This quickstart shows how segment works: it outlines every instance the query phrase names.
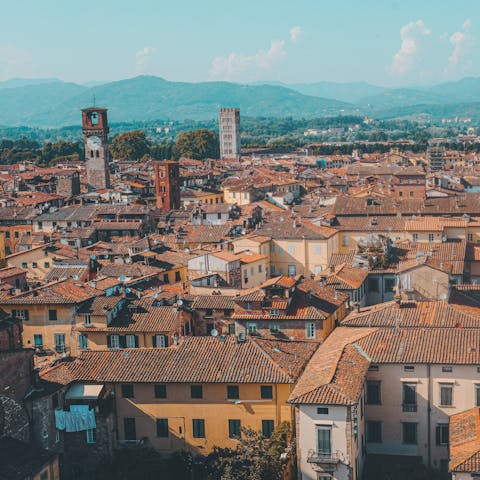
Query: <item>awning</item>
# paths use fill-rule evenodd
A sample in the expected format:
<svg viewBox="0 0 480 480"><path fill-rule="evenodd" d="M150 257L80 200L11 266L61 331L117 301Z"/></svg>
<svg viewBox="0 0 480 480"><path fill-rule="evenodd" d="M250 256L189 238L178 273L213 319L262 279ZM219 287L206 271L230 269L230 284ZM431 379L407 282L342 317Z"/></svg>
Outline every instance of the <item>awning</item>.
<svg viewBox="0 0 480 480"><path fill-rule="evenodd" d="M94 384L76 383L70 387L66 394L65 398L68 400L80 399L89 400L94 400L98 398L104 386L103 384Z"/></svg>

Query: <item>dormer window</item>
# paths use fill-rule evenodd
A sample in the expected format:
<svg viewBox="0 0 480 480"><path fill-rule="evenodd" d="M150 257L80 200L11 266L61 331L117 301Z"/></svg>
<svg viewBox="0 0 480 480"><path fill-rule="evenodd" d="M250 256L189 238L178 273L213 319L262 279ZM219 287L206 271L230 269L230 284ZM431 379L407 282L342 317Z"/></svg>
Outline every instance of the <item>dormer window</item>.
<svg viewBox="0 0 480 480"><path fill-rule="evenodd" d="M91 325L91 315L89 314L85 314L84 317L84 325L87 326Z"/></svg>
<svg viewBox="0 0 480 480"><path fill-rule="evenodd" d="M251 311L252 309L252 302L246 302L246 309L247 311Z"/></svg>

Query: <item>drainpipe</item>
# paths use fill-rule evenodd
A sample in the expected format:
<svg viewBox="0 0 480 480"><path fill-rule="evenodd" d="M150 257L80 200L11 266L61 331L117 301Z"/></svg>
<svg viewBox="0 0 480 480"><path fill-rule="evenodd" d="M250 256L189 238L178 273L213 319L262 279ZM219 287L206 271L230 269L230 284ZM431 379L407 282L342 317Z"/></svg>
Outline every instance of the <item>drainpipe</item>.
<svg viewBox="0 0 480 480"><path fill-rule="evenodd" d="M427 364L428 386L428 390L427 413L427 443L428 447L427 458L427 465L430 470L431 466L431 373L430 364Z"/></svg>

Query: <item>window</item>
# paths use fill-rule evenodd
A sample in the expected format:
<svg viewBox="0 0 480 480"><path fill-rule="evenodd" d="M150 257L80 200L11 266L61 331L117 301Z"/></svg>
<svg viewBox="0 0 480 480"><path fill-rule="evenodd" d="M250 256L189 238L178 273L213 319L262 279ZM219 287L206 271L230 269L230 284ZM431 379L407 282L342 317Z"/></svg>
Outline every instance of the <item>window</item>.
<svg viewBox="0 0 480 480"><path fill-rule="evenodd" d="M193 434L193 438L205 438L205 420L203 419L192 419Z"/></svg>
<svg viewBox="0 0 480 480"><path fill-rule="evenodd" d="M317 414L328 415L329 411L328 407L318 407L317 410Z"/></svg>
<svg viewBox="0 0 480 480"><path fill-rule="evenodd" d="M316 336L316 325L314 322L310 322L306 324L306 338L315 338Z"/></svg>
<svg viewBox="0 0 480 480"><path fill-rule="evenodd" d="M391 278L385 278L384 282L385 286L385 291L388 292L393 292L395 288L395 279Z"/></svg>
<svg viewBox="0 0 480 480"><path fill-rule="evenodd" d="M295 252L295 246L293 245L288 245L288 253L290 254L294 254Z"/></svg>
<svg viewBox="0 0 480 480"><path fill-rule="evenodd" d="M228 334L230 335L234 335L235 333L235 324L233 323L229 323L228 326Z"/></svg>
<svg viewBox="0 0 480 480"><path fill-rule="evenodd" d="M378 381L367 381L366 398L366 403L369 404L381 404L381 383Z"/></svg>
<svg viewBox="0 0 480 480"><path fill-rule="evenodd" d="M34 347L37 348L41 348L43 345L43 339L42 334L34 334Z"/></svg>
<svg viewBox="0 0 480 480"><path fill-rule="evenodd" d="M440 405L443 406L452 406L453 404L453 385L451 384L440 384Z"/></svg>
<svg viewBox="0 0 480 480"><path fill-rule="evenodd" d="M165 284L169 284L169 276L168 274L164 274L163 277L163 281Z"/></svg>
<svg viewBox="0 0 480 480"><path fill-rule="evenodd" d="M235 385L228 385L227 388L227 398L230 399L239 399L239 387Z"/></svg>
<svg viewBox="0 0 480 480"><path fill-rule="evenodd" d="M50 268L50 263L48 262L44 262L44 267L46 268Z"/></svg>
<svg viewBox="0 0 480 480"><path fill-rule="evenodd" d="M402 404L404 412L417 412L417 394L416 390L417 386L415 383L403 383L402 388L402 394L403 402Z"/></svg>
<svg viewBox="0 0 480 480"><path fill-rule="evenodd" d="M231 312L233 312L229 309L224 309L224 317L231 317Z"/></svg>
<svg viewBox="0 0 480 480"><path fill-rule="evenodd" d="M275 252L275 246L272 242L270 245L270 252L273 253Z"/></svg>
<svg viewBox="0 0 480 480"><path fill-rule="evenodd" d="M108 336L107 337L107 346L110 348L120 348L120 339L119 335L110 335Z"/></svg>
<svg viewBox="0 0 480 480"><path fill-rule="evenodd" d="M90 429L87 429L86 432L86 440L87 444L95 444L96 442L96 429L94 428Z"/></svg>
<svg viewBox="0 0 480 480"><path fill-rule="evenodd" d="M428 236L428 240L430 243L434 242L434 234L430 233Z"/></svg>
<svg viewBox="0 0 480 480"><path fill-rule="evenodd" d="M475 385L475 405L478 407L480 407L480 384L476 384L478 385Z"/></svg>
<svg viewBox="0 0 480 480"><path fill-rule="evenodd" d="M246 302L246 309L247 311L251 311L252 309L252 302Z"/></svg>
<svg viewBox="0 0 480 480"><path fill-rule="evenodd" d="M451 373L453 371L453 367L451 366L443 366L442 368L442 372L445 373Z"/></svg>
<svg viewBox="0 0 480 480"><path fill-rule="evenodd" d="M368 290L371 292L379 293L379 279L374 277L372 278L368 278Z"/></svg>
<svg viewBox="0 0 480 480"><path fill-rule="evenodd" d="M85 314L84 317L84 325L88 326L91 325L91 315L89 314Z"/></svg>
<svg viewBox="0 0 480 480"><path fill-rule="evenodd" d="M405 365L404 367L404 371L407 372L413 372L415 371L415 367L412 365Z"/></svg>
<svg viewBox="0 0 480 480"><path fill-rule="evenodd" d="M131 384L123 384L121 385L121 389L122 397L125 398L134 398L134 386Z"/></svg>
<svg viewBox="0 0 480 480"><path fill-rule="evenodd" d="M128 417L124 417L124 436L125 440L130 441L136 440L136 429L135 418Z"/></svg>
<svg viewBox="0 0 480 480"><path fill-rule="evenodd" d="M446 424L438 424L436 428L436 444L440 446L441 445L448 445L449 441L449 427L448 423Z"/></svg>
<svg viewBox="0 0 480 480"><path fill-rule="evenodd" d="M403 422L402 424L403 436L403 443L406 444L417 444L417 423L411 422Z"/></svg>
<svg viewBox="0 0 480 480"><path fill-rule="evenodd" d="M175 274L175 280L176 282L180 282L181 280L181 275L179 271L176 271Z"/></svg>
<svg viewBox="0 0 480 480"><path fill-rule="evenodd" d="M203 398L203 389L201 385L191 385L190 390L191 388L191 398L194 399L199 399Z"/></svg>
<svg viewBox="0 0 480 480"><path fill-rule="evenodd" d="M343 236L342 241L342 245L345 246L349 246L349 237L347 236Z"/></svg>
<svg viewBox="0 0 480 480"><path fill-rule="evenodd" d="M321 246L320 244L316 244L314 248L314 253L318 255L321 254Z"/></svg>
<svg viewBox="0 0 480 480"><path fill-rule="evenodd" d="M332 451L331 444L331 426L317 426L317 454L325 456L330 456Z"/></svg>
<svg viewBox="0 0 480 480"><path fill-rule="evenodd" d="M154 335L152 339L152 343L154 348L161 348L168 347L168 337L165 335L157 334L159 335Z"/></svg>
<svg viewBox="0 0 480 480"><path fill-rule="evenodd" d="M258 265L258 273L262 273L262 265Z"/></svg>
<svg viewBox="0 0 480 480"><path fill-rule="evenodd" d="M135 335L129 334L127 334L126 337L126 347L129 348L134 348L138 347L138 339Z"/></svg>
<svg viewBox="0 0 480 480"><path fill-rule="evenodd" d="M51 321L57 321L57 310L53 309L49 309L48 313L50 322Z"/></svg>
<svg viewBox="0 0 480 480"><path fill-rule="evenodd" d="M80 334L78 337L78 344L80 349L84 349L88 348L88 338L86 334Z"/></svg>
<svg viewBox="0 0 480 480"><path fill-rule="evenodd" d="M296 274L296 265L288 265L288 275L291 276L295 276Z"/></svg>
<svg viewBox="0 0 480 480"><path fill-rule="evenodd" d="M161 419L157 419L156 421L157 437L166 438L169 436L168 420L167 418L163 418Z"/></svg>
<svg viewBox="0 0 480 480"><path fill-rule="evenodd" d="M167 398L167 389L166 385L165 385L157 384L159 385L154 385L154 392L155 398L159 398L163 399Z"/></svg>
<svg viewBox="0 0 480 480"><path fill-rule="evenodd" d="M417 233L413 233L412 238L413 238L413 242L418 242L419 236Z"/></svg>
<svg viewBox="0 0 480 480"><path fill-rule="evenodd" d="M65 352L65 334L61 333L58 333L54 334L54 343L56 352L61 353Z"/></svg>
<svg viewBox="0 0 480 480"><path fill-rule="evenodd" d="M10 233L11 232L7 231L3 233L5 233L5 238L8 238L6 239L10 238Z"/></svg>
<svg viewBox="0 0 480 480"><path fill-rule="evenodd" d="M467 241L472 242L473 240L473 234L467 234Z"/></svg>
<svg viewBox="0 0 480 480"><path fill-rule="evenodd" d="M382 422L378 421L367 421L366 424L366 434L367 442L372 443L381 443L382 441Z"/></svg>
<svg viewBox="0 0 480 480"><path fill-rule="evenodd" d="M270 309L269 312L270 315L273 316L279 316L280 312L279 309Z"/></svg>
<svg viewBox="0 0 480 480"><path fill-rule="evenodd" d="M274 430L274 420L262 420L262 433L263 437L268 438L270 438Z"/></svg>
<svg viewBox="0 0 480 480"><path fill-rule="evenodd" d="M38 268L38 263L36 262L32 262L32 268Z"/></svg>
<svg viewBox="0 0 480 480"><path fill-rule="evenodd" d="M370 365L368 369L368 371L377 372L379 371L379 366L377 365Z"/></svg>
<svg viewBox="0 0 480 480"><path fill-rule="evenodd" d="M247 330L249 334L255 334L259 331L257 329L257 325L258 324L249 322L248 324L247 322Z"/></svg>
<svg viewBox="0 0 480 480"><path fill-rule="evenodd" d="M12 310L12 316L23 320L24 321L28 321L29 319L29 311L27 310Z"/></svg>
<svg viewBox="0 0 480 480"><path fill-rule="evenodd" d="M28 266L27 262L22 262L22 267L23 269L27 269L28 267Z"/></svg>
<svg viewBox="0 0 480 480"><path fill-rule="evenodd" d="M238 419L230 419L228 420L229 432L229 438L236 438L240 437L241 433L241 421Z"/></svg>
<svg viewBox="0 0 480 480"><path fill-rule="evenodd" d="M259 388L261 388L261 398L264 399L272 399L273 397L273 387L270 385L263 385Z"/></svg>

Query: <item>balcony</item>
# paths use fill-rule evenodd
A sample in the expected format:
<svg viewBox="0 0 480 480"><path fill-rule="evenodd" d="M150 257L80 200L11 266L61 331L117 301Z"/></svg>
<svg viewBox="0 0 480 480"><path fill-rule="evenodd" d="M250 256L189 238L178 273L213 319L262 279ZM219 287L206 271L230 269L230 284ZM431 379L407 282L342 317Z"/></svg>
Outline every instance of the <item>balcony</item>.
<svg viewBox="0 0 480 480"><path fill-rule="evenodd" d="M319 452L315 450L309 450L307 456L307 462L311 464L313 468L317 471L334 471L336 468L336 466L340 460L338 453L334 452Z"/></svg>
<svg viewBox="0 0 480 480"><path fill-rule="evenodd" d="M402 411L405 412L417 412L417 404L402 404Z"/></svg>

